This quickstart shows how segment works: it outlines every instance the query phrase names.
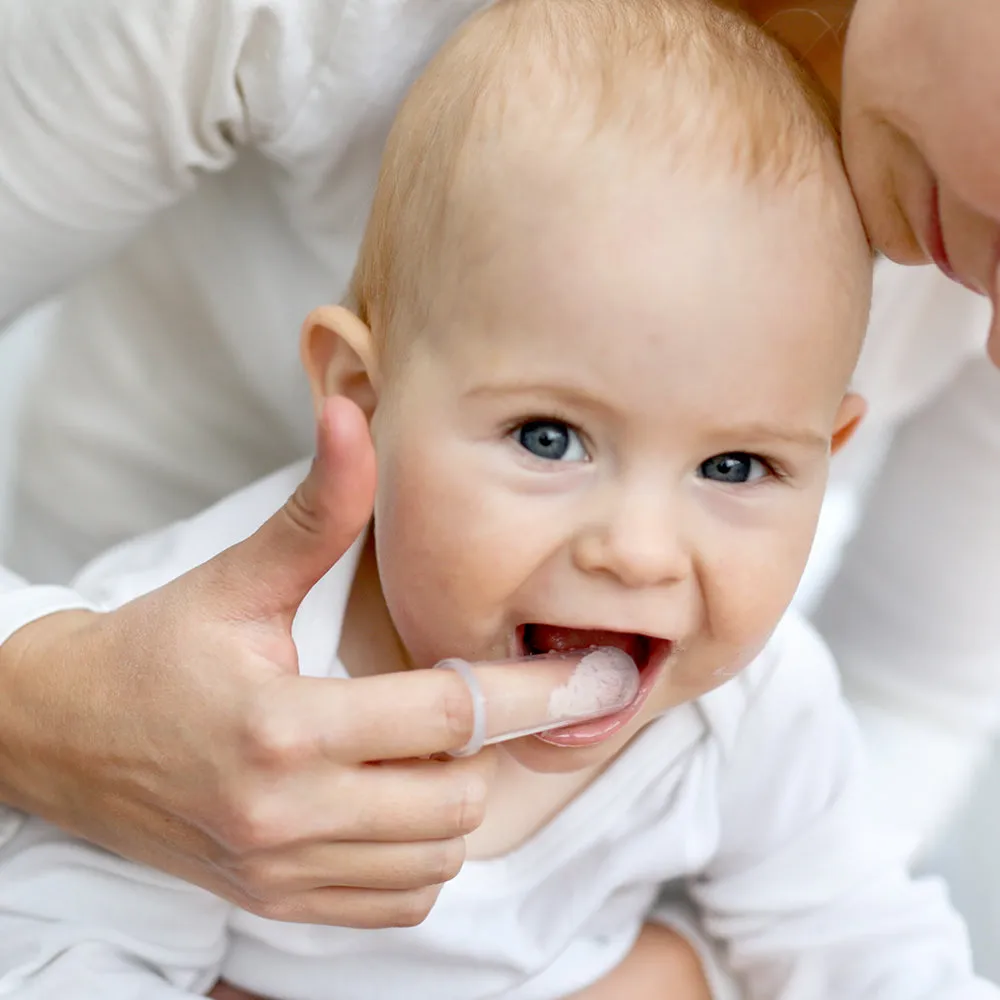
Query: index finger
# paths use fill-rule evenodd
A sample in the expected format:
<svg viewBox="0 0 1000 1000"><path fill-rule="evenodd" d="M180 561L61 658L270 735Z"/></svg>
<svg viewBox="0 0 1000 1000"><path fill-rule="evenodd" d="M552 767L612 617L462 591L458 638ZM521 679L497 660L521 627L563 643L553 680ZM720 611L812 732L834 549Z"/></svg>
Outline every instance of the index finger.
<svg viewBox="0 0 1000 1000"><path fill-rule="evenodd" d="M282 678L271 685L264 708L275 728L286 732L299 747L309 747L330 759L348 763L432 756L465 745L472 733L475 721L474 707L468 689L460 678L449 671L415 670L350 679L312 678L296 676Z"/></svg>
<svg viewBox="0 0 1000 1000"><path fill-rule="evenodd" d="M293 677L282 680L283 695L272 703L272 709L285 715L303 742L319 747L324 755L345 763L423 757L457 751L468 745L477 728L476 701L466 681L454 670L415 670L348 680ZM581 689L579 659L557 657L474 665L470 666L485 703L481 729L486 742L497 742L521 733L551 729L568 722L567 709L592 717L611 712L629 703L636 692L618 680L610 685L605 678L584 677L585 685ZM579 712L582 701L589 712Z"/></svg>

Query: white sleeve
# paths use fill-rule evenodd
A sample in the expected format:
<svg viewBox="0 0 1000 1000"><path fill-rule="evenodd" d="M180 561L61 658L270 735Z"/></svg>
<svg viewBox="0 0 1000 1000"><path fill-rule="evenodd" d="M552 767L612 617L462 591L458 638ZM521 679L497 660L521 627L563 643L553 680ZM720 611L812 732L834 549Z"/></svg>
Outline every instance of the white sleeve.
<svg viewBox="0 0 1000 1000"><path fill-rule="evenodd" d="M0 324L121 247L152 215L191 191L200 172L223 170L232 164L240 146L252 145L275 154L331 55L344 0L91 0L63 3L0 0Z"/></svg>
<svg viewBox="0 0 1000 1000"><path fill-rule="evenodd" d="M711 934L724 943L727 960L750 1000L998 1000L1000 989L974 978L965 930L938 883L911 881L899 853L868 824L867 798L854 720L838 693L835 667L818 637L802 623L790 621L783 626L777 658L763 669L730 748L723 777L720 850L691 891Z"/></svg>
<svg viewBox="0 0 1000 1000"><path fill-rule="evenodd" d="M225 952L229 904L179 880L162 875L74 839L43 822L0 808L0 995L26 1000L175 1000L205 993L216 982Z"/></svg>
<svg viewBox="0 0 1000 1000"><path fill-rule="evenodd" d="M308 461L301 461L281 469L229 496L191 518L174 523L118 545L92 560L73 580L73 588L29 586L23 580L0 567L0 646L18 628L55 611L82 608L100 611L112 610L139 596L159 588L246 538L256 530L285 502L308 472Z"/></svg>
<svg viewBox="0 0 1000 1000"><path fill-rule="evenodd" d="M0 566L0 647L18 628L54 612L93 607L84 597L72 589L53 586L30 586L23 580Z"/></svg>
<svg viewBox="0 0 1000 1000"><path fill-rule="evenodd" d="M984 357L969 361L949 385L899 429L868 500L859 531L847 548L841 568L815 617L840 666L847 695L857 711L873 765L883 818L916 848L933 840L965 792L971 774L989 745L1000 720L1000 448L1000 374Z"/></svg>

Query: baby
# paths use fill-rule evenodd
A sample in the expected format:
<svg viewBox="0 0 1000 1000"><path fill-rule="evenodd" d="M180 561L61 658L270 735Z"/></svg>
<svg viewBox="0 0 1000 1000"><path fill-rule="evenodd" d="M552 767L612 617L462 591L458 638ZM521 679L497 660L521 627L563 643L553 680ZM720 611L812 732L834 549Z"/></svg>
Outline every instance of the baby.
<svg viewBox="0 0 1000 1000"><path fill-rule="evenodd" d="M372 529L309 594L294 627L302 673L322 677L429 667L450 656L478 661L600 645L624 649L640 668L640 690L627 708L599 722L506 742L484 824L468 841L469 860L420 927L367 931L275 923L237 910L209 894L72 840L39 820L20 818L0 851L0 995L81 1000L166 1000L205 992L219 979L279 1000L555 1000L589 989L622 964L645 923L659 922L698 937L665 889L684 890L714 943L699 944L716 995L778 1000L970 1000L1000 996L971 973L963 931L937 887L913 883L866 825L854 732L825 649L805 625L783 617L807 559L832 453L848 439L863 407L846 389L866 325L871 260L824 109L777 45L735 15L704 0L501 0L465 26L414 86L393 129L348 308L321 308L306 322L302 353L318 407L331 394L349 398L369 416L380 480ZM278 474L142 546L127 546L85 572L78 585L106 608L126 602L246 536L280 504L302 473L300 466Z"/></svg>

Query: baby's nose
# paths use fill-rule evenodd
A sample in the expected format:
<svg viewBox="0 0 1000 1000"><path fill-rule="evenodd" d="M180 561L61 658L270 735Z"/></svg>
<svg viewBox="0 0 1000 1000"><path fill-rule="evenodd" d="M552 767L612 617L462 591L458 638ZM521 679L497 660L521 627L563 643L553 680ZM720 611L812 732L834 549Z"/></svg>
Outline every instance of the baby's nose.
<svg viewBox="0 0 1000 1000"><path fill-rule="evenodd" d="M627 500L620 497L606 517L581 532L576 540L574 555L576 565L585 572L611 575L628 588L648 588L682 580L690 574L692 563L689 547L679 528L676 512L668 509L662 498L641 494Z"/></svg>

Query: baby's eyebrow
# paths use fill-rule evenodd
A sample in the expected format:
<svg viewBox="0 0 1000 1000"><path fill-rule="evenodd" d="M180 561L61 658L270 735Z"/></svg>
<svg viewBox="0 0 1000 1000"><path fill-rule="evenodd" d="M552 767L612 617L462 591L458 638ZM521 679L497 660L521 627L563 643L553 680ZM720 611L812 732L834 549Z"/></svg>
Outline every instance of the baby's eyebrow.
<svg viewBox="0 0 1000 1000"><path fill-rule="evenodd" d="M590 408L609 409L609 405L583 387L571 384L562 384L556 381L529 383L519 379L513 378L509 380L498 380L483 384L477 385L464 394L468 398L517 395L524 396L543 396L554 397L564 402Z"/></svg>
<svg viewBox="0 0 1000 1000"><path fill-rule="evenodd" d="M752 439L778 439L809 448L827 450L830 446L830 438L818 432L807 429L800 430L780 425L757 422L721 429L727 436L736 435L740 437Z"/></svg>

